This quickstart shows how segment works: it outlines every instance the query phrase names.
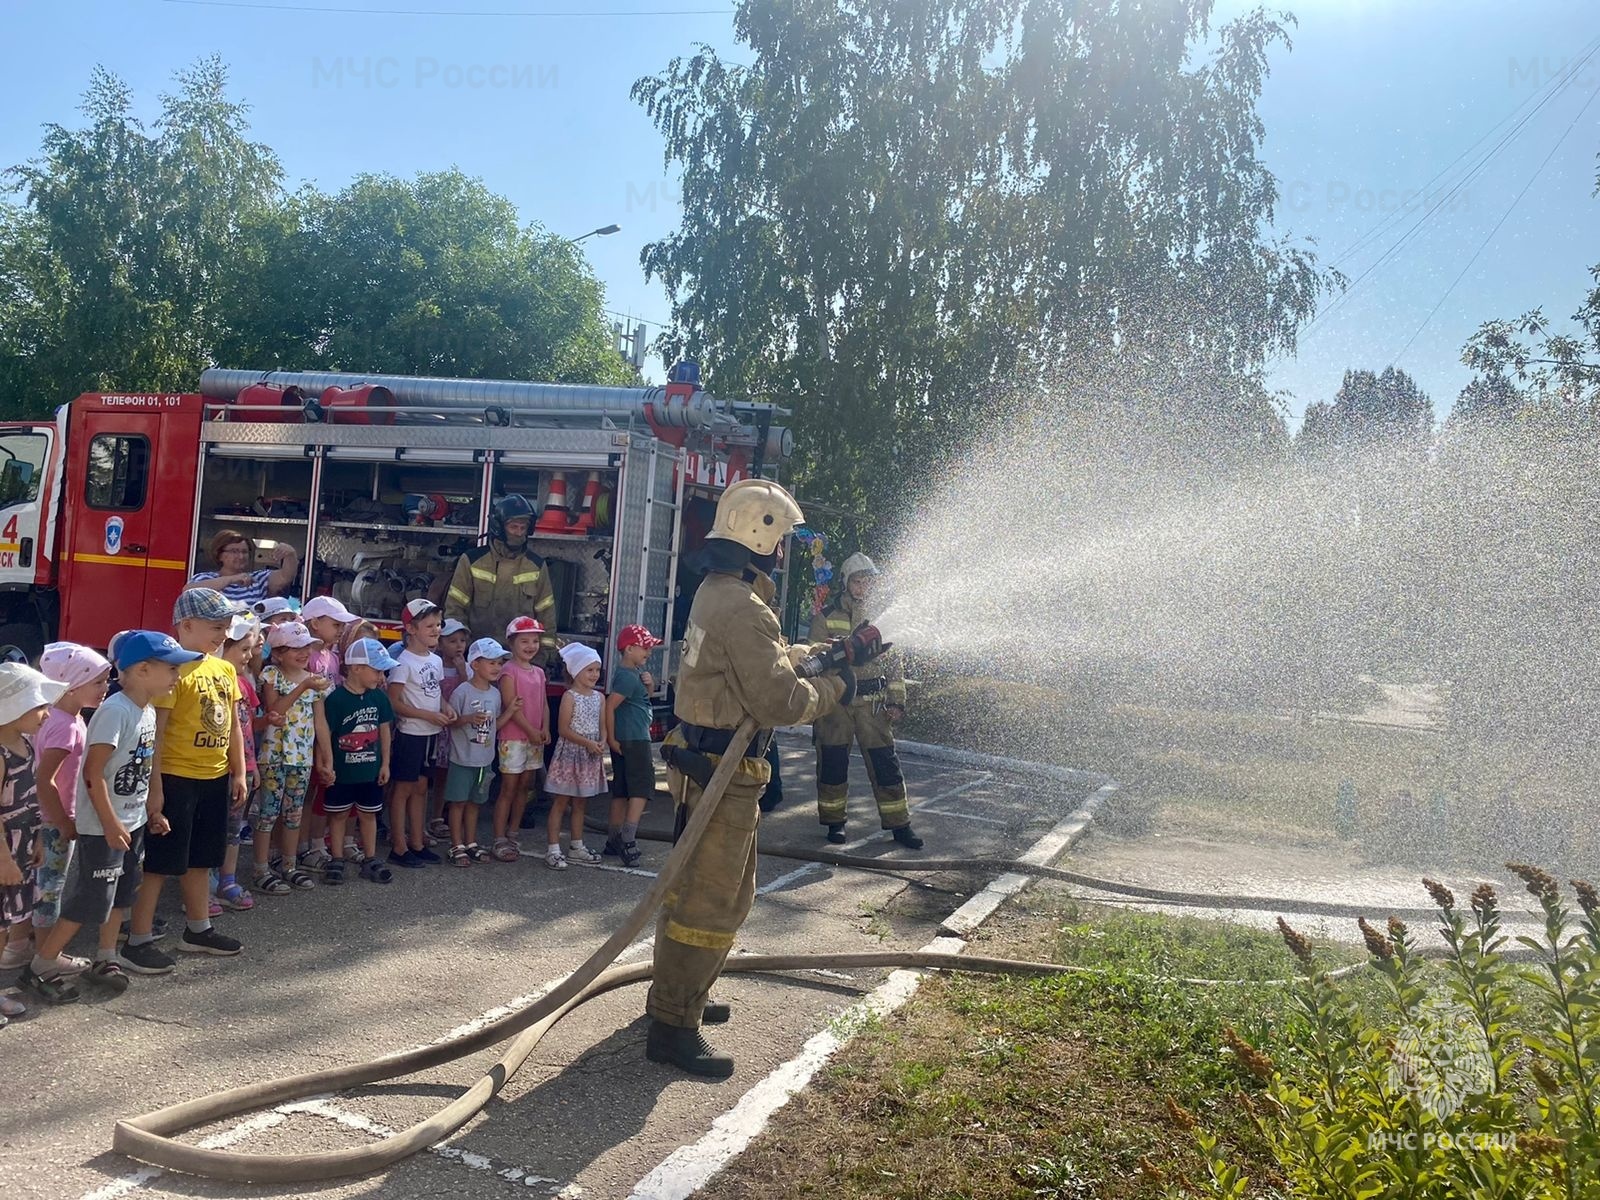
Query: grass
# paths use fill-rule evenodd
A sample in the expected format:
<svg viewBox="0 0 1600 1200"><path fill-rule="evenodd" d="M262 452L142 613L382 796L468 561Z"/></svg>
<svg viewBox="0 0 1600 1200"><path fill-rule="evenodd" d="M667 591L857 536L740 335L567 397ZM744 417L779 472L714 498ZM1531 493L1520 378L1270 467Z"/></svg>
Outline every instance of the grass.
<svg viewBox="0 0 1600 1200"><path fill-rule="evenodd" d="M1265 1148L1234 1097L1251 1086L1220 1040L1225 1024L1257 1042L1280 1044L1292 1018L1284 990L1252 984L1197 988L1158 975L1264 981L1290 974L1293 962L1277 936L1196 918L1169 918L1087 906L1030 892L1036 911L1001 916L974 948L975 953L1040 958L1094 969L1095 973L1042 978L930 977L908 1007L862 1034L703 1195L713 1200L784 1200L801 1197L996 1200L1001 1197L1092 1197L1114 1200L1160 1194L1160 1179L1201 1178L1205 1168L1191 1136L1175 1123L1166 1101L1175 1100L1221 1136L1230 1156L1258 1179L1271 1179L1274 1170Z"/></svg>

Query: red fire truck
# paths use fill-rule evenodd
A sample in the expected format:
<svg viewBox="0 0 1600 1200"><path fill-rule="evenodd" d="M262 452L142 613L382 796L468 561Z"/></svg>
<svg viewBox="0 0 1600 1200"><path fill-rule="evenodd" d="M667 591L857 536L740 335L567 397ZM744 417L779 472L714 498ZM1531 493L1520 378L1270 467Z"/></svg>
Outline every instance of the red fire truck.
<svg viewBox="0 0 1600 1200"><path fill-rule="evenodd" d="M671 677L671 649L692 581L679 565L705 535L720 490L741 478L777 472L793 444L772 405L719 402L701 389L696 364L680 363L665 386L631 388L333 373L207 370L196 393L83 394L46 422L0 424L0 642L20 646L31 658L54 636L100 647L120 628L169 626L173 601L195 572L215 569L208 548L220 530L237 530L252 539L261 567L287 542L303 557L295 595L332 594L391 632L407 597L442 597L457 558L486 537L490 499L515 491L540 510L530 547L550 565L560 638L592 642L610 661L611 631L637 622L666 639L668 659L651 664L659 680Z"/></svg>

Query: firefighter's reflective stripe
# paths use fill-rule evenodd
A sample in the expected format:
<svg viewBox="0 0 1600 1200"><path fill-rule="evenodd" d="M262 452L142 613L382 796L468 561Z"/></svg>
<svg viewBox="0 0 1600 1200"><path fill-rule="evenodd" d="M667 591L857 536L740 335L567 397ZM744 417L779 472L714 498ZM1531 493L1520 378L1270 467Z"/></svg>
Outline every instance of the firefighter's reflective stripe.
<svg viewBox="0 0 1600 1200"><path fill-rule="evenodd" d="M519 573L512 576L511 581L513 585L521 585L533 582L537 582L541 577L541 572L537 570L533 570L535 571ZM492 574L489 578L493 578Z"/></svg>
<svg viewBox="0 0 1600 1200"><path fill-rule="evenodd" d="M467 593L456 587L451 586L448 591L449 598L454 601L464 606L469 604L471 598Z"/></svg>
<svg viewBox="0 0 1600 1200"><path fill-rule="evenodd" d="M665 924L665 936L679 944L714 950L724 950L731 947L735 939L735 934L691 928L669 918Z"/></svg>
<svg viewBox="0 0 1600 1200"><path fill-rule="evenodd" d="M493 585L497 580L497 574L492 570L485 570L475 565L470 568L472 576L476 579Z"/></svg>
<svg viewBox="0 0 1600 1200"><path fill-rule="evenodd" d="M554 597L547 595L539 601L536 607L541 612L555 607L555 602Z"/></svg>
<svg viewBox="0 0 1600 1200"><path fill-rule="evenodd" d="M188 564L181 560L170 560L118 555L108 555L88 553L74 553L73 560L78 562L117 566L133 566L141 568L188 570Z"/></svg>
<svg viewBox="0 0 1600 1200"><path fill-rule="evenodd" d="M827 627L829 632L838 635L847 635L851 633L853 628L849 617L841 615L830 615L827 619Z"/></svg>

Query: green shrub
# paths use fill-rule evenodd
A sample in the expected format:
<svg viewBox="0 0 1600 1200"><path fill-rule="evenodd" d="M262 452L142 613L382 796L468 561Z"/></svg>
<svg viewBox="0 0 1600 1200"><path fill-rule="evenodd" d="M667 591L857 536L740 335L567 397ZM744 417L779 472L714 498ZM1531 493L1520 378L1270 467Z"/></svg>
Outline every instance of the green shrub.
<svg viewBox="0 0 1600 1200"><path fill-rule="evenodd" d="M1474 891L1464 912L1444 885L1423 881L1437 906L1446 953L1438 962L1419 957L1412 932L1392 917L1385 931L1361 922L1372 964L1385 982L1386 1004L1377 1015L1354 1004L1342 982L1319 967L1310 943L1280 919L1283 940L1308 973L1296 986L1295 1003L1303 1018L1291 1040L1269 1054L1228 1030L1224 1036L1240 1068L1257 1086L1240 1099L1270 1147L1283 1178L1258 1188L1227 1160L1215 1138L1183 1113L1210 1165L1209 1182L1170 1190L1169 1195L1243 1197L1287 1194L1310 1199L1523 1200L1600 1199L1600 897L1588 883L1574 881L1579 910L1572 911L1552 876L1527 864L1508 864L1538 900L1544 918L1541 937L1516 937L1527 953L1511 962L1496 891L1487 884Z"/></svg>

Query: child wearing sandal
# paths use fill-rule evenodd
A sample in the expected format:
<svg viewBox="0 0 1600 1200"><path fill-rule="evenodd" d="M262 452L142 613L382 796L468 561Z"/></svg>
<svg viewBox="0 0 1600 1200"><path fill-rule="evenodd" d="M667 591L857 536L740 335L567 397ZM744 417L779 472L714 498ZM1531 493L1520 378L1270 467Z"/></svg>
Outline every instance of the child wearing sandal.
<svg viewBox="0 0 1600 1200"><path fill-rule="evenodd" d="M75 814L78 781L84 751L85 723L80 711L85 707L96 707L105 697L111 666L109 660L88 647L63 642L47 645L40 660L40 670L46 677L68 685L68 691L52 706L35 742L35 767L42 821L40 837L42 852L36 879L36 898L32 918L36 943L58 919L63 888L76 837Z"/></svg>
<svg viewBox="0 0 1600 1200"><path fill-rule="evenodd" d="M542 650L543 625L532 616L519 616L509 623L505 632L512 659L504 666L500 684L503 712L509 714L500 734L498 754L501 783L493 817L493 857L500 862L517 862L522 854L516 836L543 760L543 748L550 740L545 671L534 662Z"/></svg>
<svg viewBox="0 0 1600 1200"><path fill-rule="evenodd" d="M390 825L392 844L389 863L411 869L442 862L442 858L426 845L425 834L428 782L427 765L438 733L451 729L455 716L447 711L441 699L443 662L434 651L441 637L442 610L424 597L410 600L403 610L404 646L389 677L388 696L397 717L391 768Z"/></svg>
<svg viewBox="0 0 1600 1200"><path fill-rule="evenodd" d="M267 729L258 757L262 783L252 815L256 891L270 895L284 895L292 889L313 889L316 881L297 864L299 827L314 765L321 766L317 740L317 711L331 681L308 670L310 655L319 643L302 623L292 622L274 626L268 634L274 661L262 672L262 697L269 711L283 714L283 723ZM272 869L269 857L275 841L282 856L282 875Z"/></svg>
<svg viewBox="0 0 1600 1200"><path fill-rule="evenodd" d="M321 645L311 653L307 668L314 674L329 679L331 687L337 687L342 680L342 650L348 641L347 632L359 618L331 595L318 595L307 601L301 611L301 620ZM324 799L324 787L319 776L314 776L305 806L306 812L300 833L298 852L300 868L309 872L322 872L332 857L324 844L328 825Z"/></svg>
<svg viewBox="0 0 1600 1200"><path fill-rule="evenodd" d="M471 633L460 620L452 618L443 622L437 652L443 664L440 693L443 704L448 705L456 689L472 675L466 656ZM435 751L430 764L432 783L429 795L429 811L428 832L430 840L443 842L451 836L449 825L442 815L445 811L444 795L451 763L450 740L442 736L435 739Z"/></svg>
<svg viewBox="0 0 1600 1200"><path fill-rule="evenodd" d="M237 867L243 827L249 802L261 785L257 757L257 742L268 721L262 713L255 677L255 667L263 640L260 621L252 611L234 616L220 657L235 666L240 693L237 708L239 728L244 745L247 791L243 799L230 807L227 820L227 842L222 866L214 873L210 910L214 918L223 910L248 911L254 907L253 897L237 880Z"/></svg>
<svg viewBox="0 0 1600 1200"><path fill-rule="evenodd" d="M377 856L377 818L384 806L384 788L389 780L394 713L385 689L385 674L398 664L375 637L350 643L343 653L344 682L324 699L316 721L321 775L327 785L324 803L328 817L332 858L325 869L325 882L332 887L343 883L350 853L345 839L349 813L355 809L360 835L360 873L367 881L391 883L393 870Z"/></svg>
<svg viewBox="0 0 1600 1200"><path fill-rule="evenodd" d="M572 685L561 698L558 721L560 738L549 768L547 786L552 802L548 823L547 867L563 871L571 861L583 865L597 865L602 858L585 847L583 840L586 799L609 792L602 756L605 748L601 741L603 696L597 689L601 671L600 658L594 648L574 642L559 650ZM563 817L570 812L570 843L564 856L559 841Z"/></svg>
<svg viewBox="0 0 1600 1200"><path fill-rule="evenodd" d="M77 784L76 820L78 840L57 923L41 936L38 950L24 976L25 984L54 1004L78 998L72 978L86 972L89 980L119 994L127 989L129 963L116 954L116 942L122 919L138 892L142 876L143 848L147 823L152 833L163 833L168 827L165 816L148 814L147 804L156 739L156 716L151 701L172 691L179 679L179 666L205 657L185 649L165 634L133 630L115 638L115 656L122 690L102 702L88 724L83 769ZM98 928L94 964L62 953L73 936L87 924ZM172 970L170 961L160 970L136 969L153 974Z"/></svg>
<svg viewBox="0 0 1600 1200"><path fill-rule="evenodd" d="M50 679L21 663L0 663L0 764L5 778L0 786L0 828L4 829L5 843L0 849L0 927L6 931L4 951L0 953L0 969L14 969L30 962L34 952L31 922L39 847L40 812L33 763L33 740L53 706L67 690L67 685ZM8 1018L26 1013L26 1006L10 996L0 994L0 1017Z"/></svg>
<svg viewBox="0 0 1600 1200"><path fill-rule="evenodd" d="M451 839L450 860L459 868L489 859L489 855L477 841L480 811L488 796L496 754L496 734L510 719L513 712L504 709L498 684L509 652L492 638L481 638L472 644L465 659L472 674L453 691L449 704L457 720L449 735L450 764L444 791Z"/></svg>
<svg viewBox="0 0 1600 1200"><path fill-rule="evenodd" d="M652 652L663 643L642 625L629 625L621 631L617 643L620 662L614 669L611 690L604 705L604 740L611 746L612 778L609 832L602 854L620 856L624 867L636 867L643 858L636 841L638 825L656 785L650 731L651 715L649 696L654 686L653 676L641 670Z"/></svg>

